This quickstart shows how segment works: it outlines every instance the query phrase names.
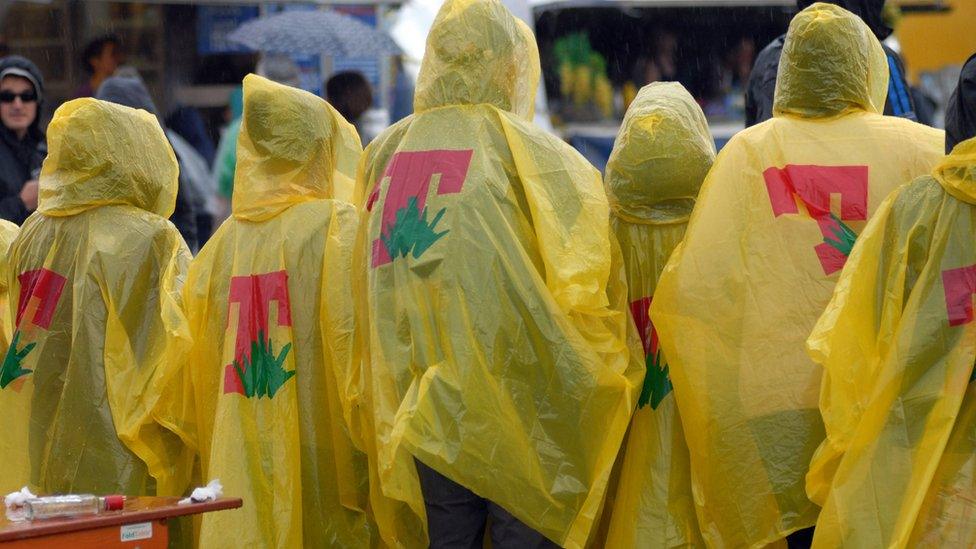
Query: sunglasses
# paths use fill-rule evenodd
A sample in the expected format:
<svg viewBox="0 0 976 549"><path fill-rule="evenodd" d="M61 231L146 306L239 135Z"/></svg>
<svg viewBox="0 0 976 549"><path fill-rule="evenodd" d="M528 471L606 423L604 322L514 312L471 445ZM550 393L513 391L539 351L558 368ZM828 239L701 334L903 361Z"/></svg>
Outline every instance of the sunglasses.
<svg viewBox="0 0 976 549"><path fill-rule="evenodd" d="M26 103L35 102L37 99L37 94L32 91L19 93L19 94L8 91L0 91L0 103L10 103L14 102L16 98L20 98L22 102Z"/></svg>

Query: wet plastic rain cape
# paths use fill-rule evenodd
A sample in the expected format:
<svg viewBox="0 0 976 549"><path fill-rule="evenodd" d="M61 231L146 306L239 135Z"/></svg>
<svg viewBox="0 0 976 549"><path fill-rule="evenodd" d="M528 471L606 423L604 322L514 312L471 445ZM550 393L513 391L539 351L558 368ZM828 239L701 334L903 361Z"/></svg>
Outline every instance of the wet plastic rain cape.
<svg viewBox="0 0 976 549"><path fill-rule="evenodd" d="M41 171L39 209L25 223L9 251L7 280L15 331L0 372L0 415L8 426L0 440L4 489L29 484L38 493L61 492L140 495L180 495L188 484L193 453L187 444L192 442L177 422L183 403L177 388L190 338L178 295L191 256L175 227L165 219L173 212L177 183L177 162L155 117L145 112L91 99L79 99L59 107L48 129L49 154Z"/></svg>
<svg viewBox="0 0 976 549"><path fill-rule="evenodd" d="M608 203L597 171L564 143L529 124L540 68L532 34L498 0L448 0L442 7L431 30L417 86L414 115L389 129L368 146L357 184L367 198L362 251L370 341L367 381L379 457L379 474L383 493L424 515L413 457L498 505L557 543L579 547L586 542L605 492L607 480L630 417L644 370L636 340L629 340L622 268L612 272Z"/></svg>
<svg viewBox="0 0 976 549"><path fill-rule="evenodd" d="M715 148L703 113L692 97L679 83L655 83L643 88L629 108L607 166L606 187L611 207L611 225L622 249L627 275L630 307L643 343L647 373L627 439L607 543L608 547L670 547L702 545L691 490L689 457L668 374L667 360L658 349L657 338L647 312L661 271L683 236L696 196L715 156Z"/></svg>
<svg viewBox="0 0 976 549"><path fill-rule="evenodd" d="M20 227L14 223L4 220L0 220L0 349L5 351L9 345L10 340L12 333L12 322L9 309L9 297L7 285L7 278L8 262L7 258L9 248L19 232Z"/></svg>
<svg viewBox="0 0 976 549"><path fill-rule="evenodd" d="M702 188L684 240L665 268L650 310L670 372L692 461L692 479L700 526L706 542L714 546L761 546L814 523L819 509L805 497L804 478L812 454L825 435L818 407L820 370L805 353L804 342L825 307L858 232L887 195L901 183L930 171L941 156L943 133L902 119L880 116L888 75L880 45L860 19L837 6L818 3L798 14L790 24L780 66L774 119L737 134L721 151Z"/></svg>
<svg viewBox="0 0 976 549"><path fill-rule="evenodd" d="M232 213L193 262L184 292L194 343L190 356L204 478L220 478L225 492L245 499L242 509L204 516L199 540L202 547L370 547L375 528L367 518L368 482L365 454L354 450L339 398L337 364L350 359L354 321L350 283L351 258L359 220L353 205L332 199L337 182L332 174L338 164L355 165L357 159L339 158L359 148L355 129L323 100L311 94L249 74L244 80L244 114L238 145Z"/></svg>
<svg viewBox="0 0 976 549"><path fill-rule="evenodd" d="M976 328L972 299L976 286L976 138L958 144L930 176L924 176L898 190L883 206L861 237L838 284L837 291L809 340L811 356L825 367L821 404L828 437L815 455L808 478L808 491L824 508L817 524L815 547L973 547L976 543L976 388L973 367L976 356Z"/></svg>

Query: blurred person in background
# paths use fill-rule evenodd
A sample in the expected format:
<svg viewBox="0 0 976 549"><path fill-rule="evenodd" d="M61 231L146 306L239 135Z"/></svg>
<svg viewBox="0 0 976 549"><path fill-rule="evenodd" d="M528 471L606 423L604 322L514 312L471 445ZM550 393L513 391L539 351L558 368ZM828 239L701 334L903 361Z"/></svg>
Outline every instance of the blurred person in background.
<svg viewBox="0 0 976 549"><path fill-rule="evenodd" d="M774 93L781 54L786 35L784 34L774 40L761 51L756 58L745 94L746 128L772 118L773 112ZM884 114L902 117L917 121L914 103L903 63L896 52L882 43L889 71L889 83L886 102L884 108ZM883 42L892 32L892 28L887 25L883 17L885 0L825 0L844 8L858 16L866 23L878 40ZM814 0L797 0L797 9L801 11L814 3Z"/></svg>
<svg viewBox="0 0 976 549"><path fill-rule="evenodd" d="M373 96L370 84L361 73L353 71L343 71L335 74L327 80L325 85L327 101L348 121L355 126L363 144L368 143L374 136L364 134L363 114L372 106Z"/></svg>
<svg viewBox="0 0 976 549"><path fill-rule="evenodd" d="M741 90L747 84L756 55L756 46L754 40L750 37L744 36L737 41L735 47L725 55L723 66L730 81L729 86L737 88Z"/></svg>
<svg viewBox="0 0 976 549"><path fill-rule="evenodd" d="M242 91L238 90L231 95L230 108L233 118L222 134L218 145L216 158L213 168L213 176L216 182L217 192L218 210L216 222L221 221L229 216L236 168L237 139L240 132L241 116L243 112L243 98ZM278 83L299 88L300 80L300 70L292 59L287 56L278 54L263 54L255 70L257 74Z"/></svg>
<svg viewBox="0 0 976 549"><path fill-rule="evenodd" d="M220 130L220 136L212 165L212 182L211 186L214 190L217 205L215 215L214 224L217 225L230 215L230 200L225 189L232 188L236 164L236 144L243 112L243 88L239 86L229 94L228 103L224 115L226 123Z"/></svg>
<svg viewBox="0 0 976 549"><path fill-rule="evenodd" d="M396 74L394 86L394 95L391 108L390 123L392 125L413 113L413 109L414 83L412 77L406 72L404 63L403 56L398 56L395 61L395 66Z"/></svg>
<svg viewBox="0 0 976 549"><path fill-rule="evenodd" d="M213 222L216 212L216 194L210 167L211 161L208 161L196 147L168 122L169 116L164 120L157 111L156 114L175 153L180 167L180 185L185 188L193 207L196 229L195 243L187 241L194 253L206 242L213 230ZM114 77L124 77L136 79L151 101L151 96L144 81L136 68L128 65L119 67L116 71ZM195 114L200 126L199 131L207 133L202 120L192 107L182 107L182 111L191 111ZM178 205L176 214L185 215L184 205ZM193 120L193 114L181 116L181 120ZM212 142L208 135L204 135L206 142L210 143L212 153ZM172 97L174 92L170 92L168 96ZM190 131L191 136L196 131Z"/></svg>
<svg viewBox="0 0 976 549"><path fill-rule="evenodd" d="M676 35L671 30L659 29L651 33L653 37L653 45L648 55L640 57L635 64L634 73L634 81L638 88L650 83L660 81L677 81L677 56L678 44Z"/></svg>
<svg viewBox="0 0 976 549"><path fill-rule="evenodd" d="M726 50L721 56L721 62L717 64L718 68L718 88L724 102L728 96L735 95L735 99L741 98L749 80L756 55L756 46L752 37L740 37L735 43L735 46Z"/></svg>
<svg viewBox="0 0 976 549"><path fill-rule="evenodd" d="M951 153L955 146L962 142L976 137L976 53L964 65L961 71L958 84L947 105L944 124L946 135L946 150L947 154Z"/></svg>
<svg viewBox="0 0 976 549"><path fill-rule="evenodd" d="M197 109L186 105L178 104L165 118L165 126L178 134L190 145L194 148L205 161L208 167L212 166L216 153L216 147L207 130L206 124Z"/></svg>
<svg viewBox="0 0 976 549"><path fill-rule="evenodd" d="M940 112L941 104L931 93L922 86L909 83L909 91L912 100L917 121L927 126L938 127L936 119L944 113ZM883 44L900 56L902 52L902 48L896 33L902 19L902 8L894 2L885 2L881 15L882 24L888 28L893 29L891 34L883 40Z"/></svg>
<svg viewBox="0 0 976 549"><path fill-rule="evenodd" d="M19 56L9 56L0 60L0 131L0 217L20 225L37 208L38 184L37 179L46 151L45 135L39 126L44 87L42 75L36 65L27 59Z"/></svg>
<svg viewBox="0 0 976 549"><path fill-rule="evenodd" d="M167 123L164 123L164 130L169 141L174 150L180 165L181 184L186 181L189 185L196 225L196 247L192 250L196 251L202 247L213 233L214 227L214 220L217 210L215 189L212 185L213 179L210 165L205 157L185 138Z"/></svg>
<svg viewBox="0 0 976 549"><path fill-rule="evenodd" d="M188 178L190 171L184 158L176 154L179 170L178 184L175 207L170 219L183 237L191 251L197 250L198 244L195 204L200 201L195 188ZM95 96L98 99L129 107L146 111L159 118L154 101L140 79L132 76L115 76L107 79L101 84ZM172 147L172 132L167 132L166 136Z"/></svg>
<svg viewBox="0 0 976 549"><path fill-rule="evenodd" d="M89 76L89 80L77 89L75 93L76 98L94 96L99 87L103 81L114 74L123 61L119 39L113 36L103 36L92 41L83 49L82 64L85 71Z"/></svg>

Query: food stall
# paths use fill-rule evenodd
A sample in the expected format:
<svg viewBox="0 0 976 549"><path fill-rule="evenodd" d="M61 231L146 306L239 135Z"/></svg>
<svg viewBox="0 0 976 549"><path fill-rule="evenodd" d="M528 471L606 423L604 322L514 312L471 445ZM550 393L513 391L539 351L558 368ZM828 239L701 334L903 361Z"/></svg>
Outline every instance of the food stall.
<svg viewBox="0 0 976 549"><path fill-rule="evenodd" d="M795 10L795 0L532 0L549 109L555 130L600 169L605 166L624 113L640 87L650 82L661 80L678 81L690 91L702 107L719 149L744 125L744 90L755 56L765 45L785 31Z"/></svg>

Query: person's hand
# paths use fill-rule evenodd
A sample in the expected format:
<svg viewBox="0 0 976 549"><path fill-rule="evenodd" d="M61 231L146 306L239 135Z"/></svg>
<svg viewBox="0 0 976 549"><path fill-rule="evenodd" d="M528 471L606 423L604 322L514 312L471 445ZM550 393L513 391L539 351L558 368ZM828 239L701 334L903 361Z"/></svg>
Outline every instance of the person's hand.
<svg viewBox="0 0 976 549"><path fill-rule="evenodd" d="M19 195L26 208L31 211L36 210L38 203L38 194L39 190L38 181L32 179L25 183Z"/></svg>

